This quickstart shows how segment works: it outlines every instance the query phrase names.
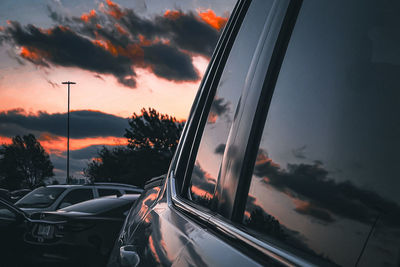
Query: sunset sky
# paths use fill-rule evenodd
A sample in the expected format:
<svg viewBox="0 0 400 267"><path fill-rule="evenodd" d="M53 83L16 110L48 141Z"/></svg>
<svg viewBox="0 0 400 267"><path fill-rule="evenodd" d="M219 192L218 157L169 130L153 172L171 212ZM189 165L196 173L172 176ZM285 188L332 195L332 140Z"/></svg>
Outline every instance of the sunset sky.
<svg viewBox="0 0 400 267"><path fill-rule="evenodd" d="M71 173L76 177L81 177L83 168L103 145L125 145L124 130L128 125L127 118L144 107L151 107L182 120L186 119L199 84L220 33L234 5L235 0L188 0L182 1L162 0L122 0L118 1L78 0L29 1L25 0L1 0L0 5L0 143L10 143L13 136L34 133L50 156L55 168L55 177L63 182L66 176L66 131L67 89L60 82L70 80L76 82L71 89Z"/></svg>

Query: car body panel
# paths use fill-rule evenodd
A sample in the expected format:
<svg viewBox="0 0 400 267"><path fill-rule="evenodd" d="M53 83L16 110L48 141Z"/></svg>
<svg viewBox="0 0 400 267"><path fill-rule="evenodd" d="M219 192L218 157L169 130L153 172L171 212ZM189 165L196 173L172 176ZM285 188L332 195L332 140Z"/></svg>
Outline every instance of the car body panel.
<svg viewBox="0 0 400 267"><path fill-rule="evenodd" d="M374 53L379 54L382 47L374 45L373 51L369 42L377 26L387 26L387 42L399 41L393 35L397 28L396 12L390 13L392 17L383 23L381 17L369 19L375 8L382 4L381 16L385 18L395 1L385 3L369 1L363 10L356 1L351 3L352 10L346 8L347 21L351 21L352 34L345 34L346 22L336 18L336 12L341 10L341 3L331 2L329 6L319 1L288 0L284 1L273 1L272 13L267 15L265 28L257 46L242 93L229 128L228 136L222 150L213 152L224 155L215 178L203 171L203 181L216 180L217 185L211 193L210 202L201 204L191 197L192 174L211 108L224 64L232 46L230 39L235 39L235 25L240 24L240 9L236 8L223 33L195 100L165 182L147 189L126 220L109 261L109 266L295 266L398 266L400 255L398 248L399 236L398 205L393 202L384 209L378 208L384 201L371 189L387 176L396 177L382 172L367 186L354 190L350 174L346 172L338 183L333 174L342 173L342 169L327 170L319 167L330 165L329 160L316 160L310 165L312 158L286 145L299 134L301 151L315 143L300 134L305 127L315 134L314 139L322 139L329 144L334 144L336 132L329 128L350 118L355 101L372 114L364 118L363 113L358 111L368 130L358 134L352 132L353 120L345 124L349 127L342 130L344 145L351 134L355 140L360 135L373 136L373 132L383 130L382 119L375 121L377 127L373 130L374 106L362 103L372 92L384 95L389 83L383 75L379 85L366 92L362 82L357 94L348 99L354 84L344 88L333 81L338 78L335 72L320 78L325 61L321 54L334 58L336 54L326 53L324 44L316 51L312 50L321 39L335 47L332 37L336 33L336 42L348 42L362 23L356 20L358 13L373 26L363 33L356 48L362 50L363 60L377 64ZM274 125L287 124L296 126L289 131L277 131L277 144L268 132L263 132L264 125L272 125L266 118L272 113L271 104L279 105L286 99L292 100L277 112ZM275 152L262 146L262 137L273 141L278 158L293 158L302 171L296 172L291 161L274 162L268 157ZM323 111L329 104L334 112L346 102L349 109L333 121L325 120ZM348 73L347 65L338 63L323 71L336 68L346 81L354 72L361 81L364 76L355 71ZM332 95L343 102L313 100L312 95L321 95L328 86ZM313 110L304 109L302 115L296 114L295 101L309 106L312 102L325 107ZM351 155L360 156L365 150L351 147L338 155L340 159ZM349 227L349 219L358 214L366 217L355 227ZM320 129L309 120L302 126L303 117L312 118L317 113L320 117ZM385 153L371 154L373 160L381 158L389 166L395 156L386 160ZM289 88L293 89L279 100L274 99L278 91ZM260 191L261 187L272 188L285 197L285 202L271 191ZM298 84L304 76L311 82L300 91ZM336 152L337 146L321 151L329 157ZM348 169L364 169L348 159ZM365 212L364 205L379 210L379 214ZM318 63L314 72L309 72L311 58ZM398 61L389 74L398 76ZM209 143L219 144L220 140L211 135ZM262 170L256 181L252 183L253 173ZM314 24L311 14L320 19L321 24ZM387 131L397 139L398 130ZM253 4L255 1L239 1L238 6L248 3ZM337 96L340 90L346 91L342 99ZM337 182L341 187L337 191L331 190ZM329 23L332 32L323 31ZM292 49L296 41L298 46L295 54ZM396 215L391 218L383 218L392 212ZM366 103L374 103L375 98L371 97ZM393 114L386 114L382 108L381 113L391 118ZM212 156L205 155L206 160L213 161ZM286 70L287 64L292 67L291 73ZM369 147L371 139L361 146ZM364 184L364 173L358 182ZM323 136L324 128L331 130ZM387 56L391 64L396 60ZM397 86L388 89L397 92ZM306 89L314 86L312 93ZM329 84L323 79L328 76ZM347 204L340 207L340 201ZM340 262L335 257L340 254ZM319 195L314 199L308 196Z"/></svg>
<svg viewBox="0 0 400 267"><path fill-rule="evenodd" d="M52 204L47 207L39 208L35 208L23 207L20 209L29 214L32 214L36 212L47 211L54 211L60 208L60 204L63 200L65 196L72 191L78 189L92 189L93 198L98 198L99 196L98 189L111 189L118 190L121 196L122 195L128 192L135 191L139 193L143 191L142 189L133 186L125 185L110 184L104 183L88 185L52 185L46 187L55 188L65 188L65 190L56 198ZM15 203L17 205L26 197L34 191L32 191Z"/></svg>
<svg viewBox="0 0 400 267"><path fill-rule="evenodd" d="M50 212L46 212L36 213L31 215L31 224L25 235L25 242L31 245L29 255L32 261L36 262L37 264L50 262L65 264L85 264L89 266L103 266L107 261L109 254L124 222L126 213L121 209L129 210L131 205L135 202L139 195L124 195L120 197L110 196L91 200L68 207L69 210L61 210ZM99 212L93 213L80 211L84 205L94 206L101 200L105 208L112 204L112 208ZM41 229L48 228L47 233L40 233ZM75 205L78 211L73 211Z"/></svg>

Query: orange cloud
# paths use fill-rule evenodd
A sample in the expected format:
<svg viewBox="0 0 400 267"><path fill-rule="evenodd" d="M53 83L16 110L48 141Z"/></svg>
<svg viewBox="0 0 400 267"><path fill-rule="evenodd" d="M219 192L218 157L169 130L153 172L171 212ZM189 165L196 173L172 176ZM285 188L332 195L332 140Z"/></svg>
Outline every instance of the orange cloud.
<svg viewBox="0 0 400 267"><path fill-rule="evenodd" d="M96 40L91 41L94 42L92 43L102 48L110 53L115 57L119 56L123 56L128 58L135 62L135 64L139 65L140 67L144 57L144 52L140 45L141 44L129 44L125 47L124 47L117 45L112 44L112 42L108 40L104 40L106 41L96 39Z"/></svg>
<svg viewBox="0 0 400 267"><path fill-rule="evenodd" d="M97 157L93 157L93 159L92 157L90 161L93 161L98 163L102 163L102 158Z"/></svg>
<svg viewBox="0 0 400 267"><path fill-rule="evenodd" d="M85 148L94 145L109 145L113 146L120 145L127 145L126 138L108 137L94 137L92 138L70 139L70 150L77 150ZM66 151L67 145L67 138L59 136L52 135L48 133L43 133L39 138L39 140L44 149L49 153L56 154L60 154Z"/></svg>
<svg viewBox="0 0 400 267"><path fill-rule="evenodd" d="M118 32L123 35L127 35L127 31L120 25L117 23L114 24L114 25Z"/></svg>
<svg viewBox="0 0 400 267"><path fill-rule="evenodd" d="M173 20L178 18L182 16L182 12L174 10L169 10L169 9L164 13L164 17L171 19L173 19Z"/></svg>
<svg viewBox="0 0 400 267"><path fill-rule="evenodd" d="M115 3L110 0L106 0L106 2L108 6L109 9L105 12L116 19L119 19L123 17L124 16L124 12L121 9L118 4Z"/></svg>
<svg viewBox="0 0 400 267"><path fill-rule="evenodd" d="M127 139L122 137L121 138L113 137L95 137L93 138L70 139L70 150L77 150L85 148L94 145L107 145L112 146L123 145L127 145ZM61 154L66 151L67 145L67 138L55 135L48 133L43 133L39 136L38 140L43 147L48 153L53 154ZM12 139L8 137L0 136L0 144L12 144Z"/></svg>
<svg viewBox="0 0 400 267"><path fill-rule="evenodd" d="M39 54L37 50L32 49L22 46L24 47L21 47L20 55L24 58L33 61L39 61L41 60L41 56Z"/></svg>
<svg viewBox="0 0 400 267"><path fill-rule="evenodd" d="M87 23L88 22L93 18L95 18L97 15L95 10L93 9L88 13L83 13L81 16L81 20Z"/></svg>
<svg viewBox="0 0 400 267"><path fill-rule="evenodd" d="M280 168L280 165L272 161L272 159L268 157L265 153L258 153L256 160L256 166L258 165L269 164L274 167L279 168Z"/></svg>
<svg viewBox="0 0 400 267"><path fill-rule="evenodd" d="M0 145L4 145L4 144L8 145L12 143L12 138L1 136L0 137Z"/></svg>
<svg viewBox="0 0 400 267"><path fill-rule="evenodd" d="M49 142L60 141L61 139L61 137L56 135L54 135L50 133L44 132L46 133L42 133L39 137L38 139L41 143L41 141Z"/></svg>
<svg viewBox="0 0 400 267"><path fill-rule="evenodd" d="M221 30L226 24L228 20L228 18L224 17L220 17L215 14L211 9L206 10L208 11L202 12L199 11L198 14L202 20L208 24L212 27L218 30Z"/></svg>
<svg viewBox="0 0 400 267"><path fill-rule="evenodd" d="M205 190L200 188L201 187L195 186L192 185L191 188L191 192L199 197L206 198L206 199L210 199L214 196L212 194Z"/></svg>

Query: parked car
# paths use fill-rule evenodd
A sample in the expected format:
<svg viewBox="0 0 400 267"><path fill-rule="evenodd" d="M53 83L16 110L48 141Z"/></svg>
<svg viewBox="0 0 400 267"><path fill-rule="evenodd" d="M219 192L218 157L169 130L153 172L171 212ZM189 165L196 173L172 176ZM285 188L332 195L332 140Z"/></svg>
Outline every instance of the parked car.
<svg viewBox="0 0 400 267"><path fill-rule="evenodd" d="M23 197L27 194L33 190L30 189L19 189L21 190L17 190L10 192L10 198L12 203L14 203Z"/></svg>
<svg viewBox="0 0 400 267"><path fill-rule="evenodd" d="M73 205L56 211L35 213L31 215L31 223L25 236L25 241L31 245L28 256L34 264L40 264L47 263L51 265L60 264L68 266L105 266L107 262L108 256L121 228L125 218L132 205L140 195L138 194L130 194L119 196L108 196L90 200Z"/></svg>
<svg viewBox="0 0 400 267"><path fill-rule="evenodd" d="M0 198L0 260L0 266L22 266L28 263L24 262L25 258L21 256L21 251L25 251L26 247L23 240L23 236L29 224L29 220L27 215L22 211L17 208L10 203Z"/></svg>
<svg viewBox="0 0 400 267"><path fill-rule="evenodd" d="M0 189L0 198L9 202L11 202L11 199L9 190L1 188Z"/></svg>
<svg viewBox="0 0 400 267"><path fill-rule="evenodd" d="M77 185L52 185L38 188L29 193L14 204L30 215L31 213L42 211L53 211L67 207L74 204L99 197L111 195L134 194L140 194L143 190L135 186L112 183L93 183L95 184Z"/></svg>
<svg viewBox="0 0 400 267"><path fill-rule="evenodd" d="M165 182L146 189L128 216L110 258L109 266L364 266L400 266L400 181L398 174L400 143L400 2L392 0L385 1L357 0L352 1L288 0L244 0L238 2L216 48L195 100Z"/></svg>

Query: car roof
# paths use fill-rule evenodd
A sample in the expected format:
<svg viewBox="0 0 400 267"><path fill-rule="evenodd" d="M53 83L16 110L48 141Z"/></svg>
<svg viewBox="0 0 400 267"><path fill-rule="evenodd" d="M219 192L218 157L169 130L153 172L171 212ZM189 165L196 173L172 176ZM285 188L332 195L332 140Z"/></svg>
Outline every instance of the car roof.
<svg viewBox="0 0 400 267"><path fill-rule="evenodd" d="M71 184L53 185L48 185L45 187L54 188L65 188L84 187L96 187L103 188L101 187L108 188L115 188L127 190L129 189L134 190L144 190L140 188L135 186L120 184L112 184L114 183L106 184L107 183L102 184L98 184L94 183L96 184Z"/></svg>

